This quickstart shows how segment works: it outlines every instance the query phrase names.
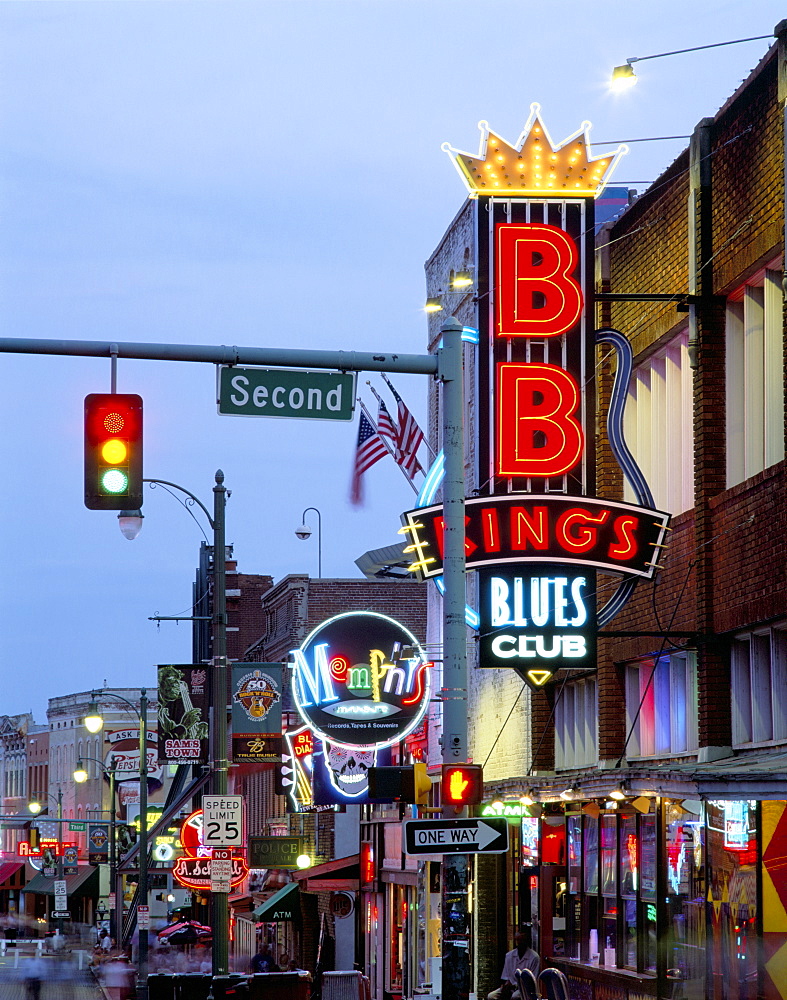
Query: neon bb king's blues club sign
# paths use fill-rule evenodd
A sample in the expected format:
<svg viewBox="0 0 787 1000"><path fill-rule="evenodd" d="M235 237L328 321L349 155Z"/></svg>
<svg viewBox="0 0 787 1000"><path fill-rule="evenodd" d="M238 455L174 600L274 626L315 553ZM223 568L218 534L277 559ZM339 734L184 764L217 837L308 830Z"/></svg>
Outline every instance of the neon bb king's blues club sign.
<svg viewBox="0 0 787 1000"><path fill-rule="evenodd" d="M535 103L519 141L512 146L482 123L481 147L477 156L445 146L475 201L476 319L478 330L476 434L477 488L465 504L467 569L478 570L479 609L468 609L468 622L479 629L480 667L515 667L534 688L543 685L562 667L596 667L596 631L625 605L639 580L653 577L668 528L669 515L654 509L651 491L624 442L623 412L632 366L632 351L625 336L613 329L594 330L594 205L626 147L596 158L591 155L588 123L558 146L552 143ZM602 343L616 353L617 371L606 418L609 446L632 490L636 504L598 499L595 484L596 348ZM443 506L433 501L441 480L437 463L426 479L417 508L402 515L414 573L441 583L443 550ZM599 608L597 573L613 574L610 598Z"/></svg>

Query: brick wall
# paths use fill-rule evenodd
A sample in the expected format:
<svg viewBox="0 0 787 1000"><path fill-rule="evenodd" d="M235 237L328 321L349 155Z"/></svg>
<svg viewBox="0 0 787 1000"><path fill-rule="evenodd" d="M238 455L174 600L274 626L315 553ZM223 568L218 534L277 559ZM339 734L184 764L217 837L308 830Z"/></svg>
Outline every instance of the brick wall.
<svg viewBox="0 0 787 1000"><path fill-rule="evenodd" d="M729 633L783 615L786 609L784 541L780 528L786 510L784 462L728 491L725 482L725 320L723 296L783 253L784 199L782 116L776 98L776 60L771 56L707 124L710 137L710 187L697 192L696 212L708 211L710 223L702 253L700 280L715 297L697 308L698 366L694 378L695 508L675 519L661 569L653 583L640 584L631 603L608 625L608 630L697 630L698 657L700 746L723 746L731 743L729 649ZM618 292L688 292L690 163L688 149L624 215L601 234L603 264L597 273L606 290ZM614 760L623 750L625 731L622 662L671 647L655 637L602 639L599 646L599 757ZM605 318L631 339L638 360L646 357L650 348L671 338L687 320L670 304L625 304L607 306ZM618 488L610 452L601 436L599 485L614 497Z"/></svg>

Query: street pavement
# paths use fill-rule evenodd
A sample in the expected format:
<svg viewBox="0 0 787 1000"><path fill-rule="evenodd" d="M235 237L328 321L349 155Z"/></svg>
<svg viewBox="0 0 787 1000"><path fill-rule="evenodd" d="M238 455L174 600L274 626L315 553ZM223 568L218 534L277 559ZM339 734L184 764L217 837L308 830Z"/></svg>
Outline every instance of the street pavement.
<svg viewBox="0 0 787 1000"><path fill-rule="evenodd" d="M72 955L64 958L57 958L53 956L43 956L40 960L40 967L43 973L40 1000L104 1000L104 994L97 985L90 971L86 969L79 971L77 958ZM25 978L33 959L31 955L20 955L18 959L10 948L6 955L0 958L0 1000L29 1000ZM83 964L87 963L88 957L85 953Z"/></svg>

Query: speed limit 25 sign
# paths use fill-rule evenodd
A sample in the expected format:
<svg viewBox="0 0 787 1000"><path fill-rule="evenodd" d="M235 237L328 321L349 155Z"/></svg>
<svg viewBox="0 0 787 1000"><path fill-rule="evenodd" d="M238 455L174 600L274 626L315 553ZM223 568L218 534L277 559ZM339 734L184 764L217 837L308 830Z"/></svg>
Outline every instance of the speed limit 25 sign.
<svg viewBox="0 0 787 1000"><path fill-rule="evenodd" d="M202 840L204 847L244 847L243 832L243 796L229 795L222 796L212 795L202 795L203 821Z"/></svg>

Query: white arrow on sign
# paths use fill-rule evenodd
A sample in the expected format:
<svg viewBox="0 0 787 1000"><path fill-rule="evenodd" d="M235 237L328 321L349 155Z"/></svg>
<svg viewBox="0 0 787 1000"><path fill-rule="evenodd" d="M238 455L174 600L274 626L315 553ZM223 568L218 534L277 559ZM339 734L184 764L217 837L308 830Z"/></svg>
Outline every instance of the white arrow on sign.
<svg viewBox="0 0 787 1000"><path fill-rule="evenodd" d="M475 829L471 826L457 827L451 826L439 827L433 826L429 829L414 829L414 841L417 846L427 847L456 846L478 847L481 851L500 836L499 831L478 819Z"/></svg>

